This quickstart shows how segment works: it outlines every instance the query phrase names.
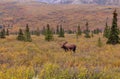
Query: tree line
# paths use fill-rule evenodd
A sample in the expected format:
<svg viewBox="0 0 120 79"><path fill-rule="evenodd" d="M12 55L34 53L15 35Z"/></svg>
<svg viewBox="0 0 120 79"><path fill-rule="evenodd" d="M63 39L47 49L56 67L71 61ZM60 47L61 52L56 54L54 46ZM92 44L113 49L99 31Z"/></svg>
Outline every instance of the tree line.
<svg viewBox="0 0 120 79"><path fill-rule="evenodd" d="M72 30L66 30L68 31L64 30L64 29L62 25L58 25L56 26L56 30L52 30L54 29L50 28L50 26L48 23L45 28L44 26L41 31L38 27L35 31L30 31L28 24L26 24L26 28L24 32L23 31L22 29L19 29L19 32L17 34L17 40L22 41L28 42L32 42L31 34L32 35L40 36L40 34L44 35L45 36L45 40L48 41L50 41L54 39L53 33L54 34L58 35L58 37L65 37L65 33L72 34L74 34L75 32L77 40L82 34L83 33L85 38L89 38L94 37L94 34L97 34L102 33L102 30L98 28L95 29L91 31L89 28L89 24L87 21L85 25L87 27L83 30L82 31L80 25L77 25L77 28L76 32ZM117 22L118 20L117 19L118 13L117 15L116 9L113 13L113 19L111 28L110 25L109 27L107 21L106 20L105 28L103 33L103 37L104 37L108 39L106 43L108 44L112 44L114 45L120 43L120 40L119 35L120 31L118 27ZM10 35L8 34L10 34L8 29L5 30L4 27L0 32L0 38L7 38L5 37ZM100 37L98 41L100 44L101 39Z"/></svg>

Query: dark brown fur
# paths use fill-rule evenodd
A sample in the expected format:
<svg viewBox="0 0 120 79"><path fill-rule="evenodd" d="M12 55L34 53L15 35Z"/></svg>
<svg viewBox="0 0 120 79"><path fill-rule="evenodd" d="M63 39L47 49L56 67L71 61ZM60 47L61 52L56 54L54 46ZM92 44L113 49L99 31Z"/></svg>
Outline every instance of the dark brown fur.
<svg viewBox="0 0 120 79"><path fill-rule="evenodd" d="M68 42L66 42L60 47L62 48L66 51L64 52L71 51L75 52L76 50L76 45L72 44L68 44Z"/></svg>

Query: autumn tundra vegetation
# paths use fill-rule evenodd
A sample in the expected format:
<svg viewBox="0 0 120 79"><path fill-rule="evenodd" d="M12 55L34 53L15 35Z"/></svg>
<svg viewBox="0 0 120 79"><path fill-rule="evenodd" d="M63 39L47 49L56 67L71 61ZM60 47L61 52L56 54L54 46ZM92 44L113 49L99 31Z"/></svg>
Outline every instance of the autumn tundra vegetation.
<svg viewBox="0 0 120 79"><path fill-rule="evenodd" d="M0 33L0 79L120 79L120 40L119 36L120 32L117 25L117 12L116 9L113 13L113 19L112 26L108 26L107 20L105 23L105 27L104 31L100 29L96 29L92 30L89 29L89 21L86 21L86 29L84 30L81 29L80 25L77 26L77 30L76 31L68 30L64 30L64 26L61 24L62 25L57 25L56 30L53 30L50 26L50 24L49 24L41 30L38 28L35 29L37 30L31 31L28 24L26 24L26 28L22 29L20 28L17 34L11 33L10 34L9 29L7 29L3 28ZM73 50L74 51L69 51L69 50ZM69 45L65 45L68 43Z"/></svg>

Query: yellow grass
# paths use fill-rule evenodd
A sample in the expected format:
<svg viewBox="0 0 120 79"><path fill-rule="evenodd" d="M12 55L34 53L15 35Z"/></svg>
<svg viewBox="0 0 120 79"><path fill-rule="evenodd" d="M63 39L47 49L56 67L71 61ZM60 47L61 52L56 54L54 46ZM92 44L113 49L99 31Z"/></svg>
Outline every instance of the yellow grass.
<svg viewBox="0 0 120 79"><path fill-rule="evenodd" d="M37 72L37 77L40 79L44 79L43 76L45 76L45 79L46 79L45 73L50 74L46 71L49 71L53 66L53 68L50 72L56 73L55 72L57 71L55 69L59 70L59 69L64 71L65 72L61 74L65 74L67 77L67 70L72 72L79 71L79 76L83 75L89 72L92 73L92 71L97 71L101 73L102 73L100 79L120 79L120 45L116 45L114 46L110 45L106 45L106 39L102 37L101 33L100 35L94 35L94 37L89 39L85 38L83 37L85 36L80 36L78 40L76 40L76 36L74 35L64 35L67 37L63 38L59 38L56 36L54 36L54 41L48 42L45 41L43 36L42 35L38 37L36 36L32 36L33 40L33 42L21 42L16 40L16 36L10 36L5 39L0 39L0 79L31 79L35 76L35 72ZM76 53L68 52L64 52L64 50L60 48L60 44L66 41L67 41L70 43L73 43L77 45L77 49ZM101 48L97 46L97 42L99 37L103 38L102 39L103 45ZM53 78L56 79L68 79L66 78ZM51 77L47 77L47 79L54 79ZM82 78L82 77L80 78L85 79L87 78ZM92 79L96 79L94 78L89 78Z"/></svg>

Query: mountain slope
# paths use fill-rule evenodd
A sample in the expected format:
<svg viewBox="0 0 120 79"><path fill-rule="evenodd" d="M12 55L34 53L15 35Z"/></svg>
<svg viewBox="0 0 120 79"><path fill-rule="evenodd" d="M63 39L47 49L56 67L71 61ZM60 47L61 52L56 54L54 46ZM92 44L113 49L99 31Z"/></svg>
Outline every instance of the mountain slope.
<svg viewBox="0 0 120 79"><path fill-rule="evenodd" d="M27 2L38 1L36 0L0 0L0 3L5 2Z"/></svg>
<svg viewBox="0 0 120 79"><path fill-rule="evenodd" d="M108 4L111 5L120 5L120 0L37 0L37 1L49 3L56 4L54 3L63 4L95 4L108 5Z"/></svg>
<svg viewBox="0 0 120 79"><path fill-rule="evenodd" d="M91 29L98 28L99 28L103 29L106 21L106 18L109 17L108 22L109 25L111 25L112 15L112 13L116 7L118 13L119 15L120 13L120 7L118 6L109 6L91 5L60 5L42 4L38 3L34 2L36 3L23 4L9 3L4 4L0 4L0 24L3 24L7 26L9 24L14 26L16 26L12 29L15 30L15 31L19 29L19 27L23 27L28 23L32 29L35 29L35 27L39 27L41 28L47 24L49 23L52 28L56 27L56 25L61 24L67 29L71 29L78 24L80 24L81 28L85 29L84 28L85 22L88 21L89 21L89 25ZM118 21L120 21L120 16L118 15ZM119 27L120 26L120 22L118 22Z"/></svg>
<svg viewBox="0 0 120 79"><path fill-rule="evenodd" d="M93 4L106 5L120 5L120 0L0 0L0 2L34 2L32 1L37 2L43 2L51 4Z"/></svg>

